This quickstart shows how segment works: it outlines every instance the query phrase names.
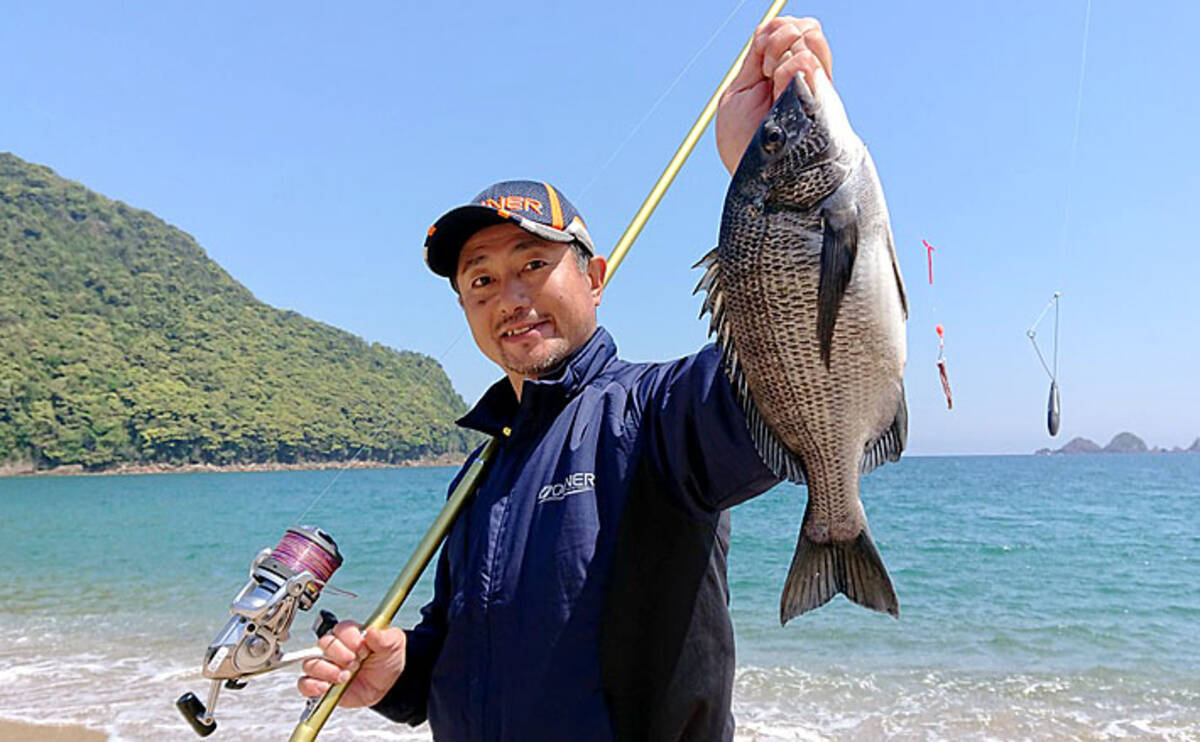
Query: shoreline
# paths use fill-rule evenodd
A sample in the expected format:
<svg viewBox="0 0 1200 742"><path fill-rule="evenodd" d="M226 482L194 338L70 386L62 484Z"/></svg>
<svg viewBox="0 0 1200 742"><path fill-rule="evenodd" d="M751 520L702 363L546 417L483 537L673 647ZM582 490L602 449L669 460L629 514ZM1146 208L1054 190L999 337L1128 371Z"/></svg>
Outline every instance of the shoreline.
<svg viewBox="0 0 1200 742"><path fill-rule="evenodd" d="M6 742L107 742L109 736L105 733L79 725L37 724L0 719L0 738Z"/></svg>
<svg viewBox="0 0 1200 742"><path fill-rule="evenodd" d="M97 471L85 471L81 465L67 465L44 470L37 470L21 464L0 465L0 478L78 476L107 476L153 474L303 471L350 469L393 469L421 467L460 466L466 459L466 454L444 454L439 456L396 463L388 463L369 461L348 461L284 463L275 462L220 465L204 463L175 465L169 464L128 464Z"/></svg>

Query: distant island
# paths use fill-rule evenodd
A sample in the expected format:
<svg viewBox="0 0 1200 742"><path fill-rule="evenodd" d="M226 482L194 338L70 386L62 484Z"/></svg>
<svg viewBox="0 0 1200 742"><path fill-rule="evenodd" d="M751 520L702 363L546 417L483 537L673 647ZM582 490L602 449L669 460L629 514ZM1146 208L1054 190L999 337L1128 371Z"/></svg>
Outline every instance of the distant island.
<svg viewBox="0 0 1200 742"><path fill-rule="evenodd" d="M0 153L0 473L146 471L206 468L323 466L335 462L393 465L461 459L478 437L454 425L466 406L435 359L369 342L344 331L263 303L211 259L192 237L149 213L109 199L9 153Z"/></svg>
<svg viewBox="0 0 1200 742"><path fill-rule="evenodd" d="M1041 448L1034 453L1038 455L1111 453L1123 454L1152 453L1200 453L1200 438L1197 438L1187 449L1177 446L1171 449L1157 447L1151 448L1138 436L1128 431L1116 434L1107 445L1102 447L1093 441L1083 437L1075 437L1060 449Z"/></svg>

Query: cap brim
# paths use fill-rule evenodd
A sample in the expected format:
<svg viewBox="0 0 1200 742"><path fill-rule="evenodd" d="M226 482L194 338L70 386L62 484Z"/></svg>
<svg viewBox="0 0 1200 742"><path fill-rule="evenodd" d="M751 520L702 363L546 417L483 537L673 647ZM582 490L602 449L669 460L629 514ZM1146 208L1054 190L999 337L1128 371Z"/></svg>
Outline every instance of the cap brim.
<svg viewBox="0 0 1200 742"><path fill-rule="evenodd" d="M425 242L427 264L434 273L449 278L456 274L459 254L463 244L474 233L488 226L506 223L516 223L516 218L502 216L499 212L492 208L476 204L468 204L450 210L437 220Z"/></svg>
<svg viewBox="0 0 1200 742"><path fill-rule="evenodd" d="M593 252L590 237L580 225L572 231L559 229L511 214L505 215L493 208L477 204L467 204L451 210L437 220L425 242L427 264L434 273L451 279L456 275L459 255L463 245L473 234L486 227L506 223L512 223L545 240L564 243L577 242L589 253Z"/></svg>

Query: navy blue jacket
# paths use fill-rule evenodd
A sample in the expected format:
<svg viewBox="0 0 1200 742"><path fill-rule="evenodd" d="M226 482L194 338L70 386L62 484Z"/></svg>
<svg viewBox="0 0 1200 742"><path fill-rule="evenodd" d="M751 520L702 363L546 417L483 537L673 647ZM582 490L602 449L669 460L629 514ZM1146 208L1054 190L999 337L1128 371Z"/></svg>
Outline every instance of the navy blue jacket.
<svg viewBox="0 0 1200 742"><path fill-rule="evenodd" d="M406 670L375 710L394 720L417 724L428 717L437 739L455 742L566 740L577 742L620 740L731 740L731 697L734 657L725 564L729 535L728 507L765 491L778 481L759 459L714 347L670 363L632 363L619 360L610 334L599 328L555 378L525 381L519 404L507 378L495 384L459 423L502 439L475 497L451 530L438 558L434 599L422 609L423 620L409 632Z"/></svg>

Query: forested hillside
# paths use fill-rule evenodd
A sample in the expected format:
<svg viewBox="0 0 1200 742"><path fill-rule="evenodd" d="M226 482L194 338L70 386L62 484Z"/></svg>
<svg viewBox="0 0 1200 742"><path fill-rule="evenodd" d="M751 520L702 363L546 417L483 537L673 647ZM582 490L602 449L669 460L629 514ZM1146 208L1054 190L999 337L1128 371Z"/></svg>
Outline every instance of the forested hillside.
<svg viewBox="0 0 1200 742"><path fill-rule="evenodd" d="M464 451L471 441L452 424L465 408L439 364L425 356L368 343L346 332L260 302L216 264L191 237L150 214L106 198L10 154L0 152L0 462L26 461L41 469L74 463L92 471L126 463L215 463L313 462L349 459L363 445L360 459L391 462Z"/></svg>

